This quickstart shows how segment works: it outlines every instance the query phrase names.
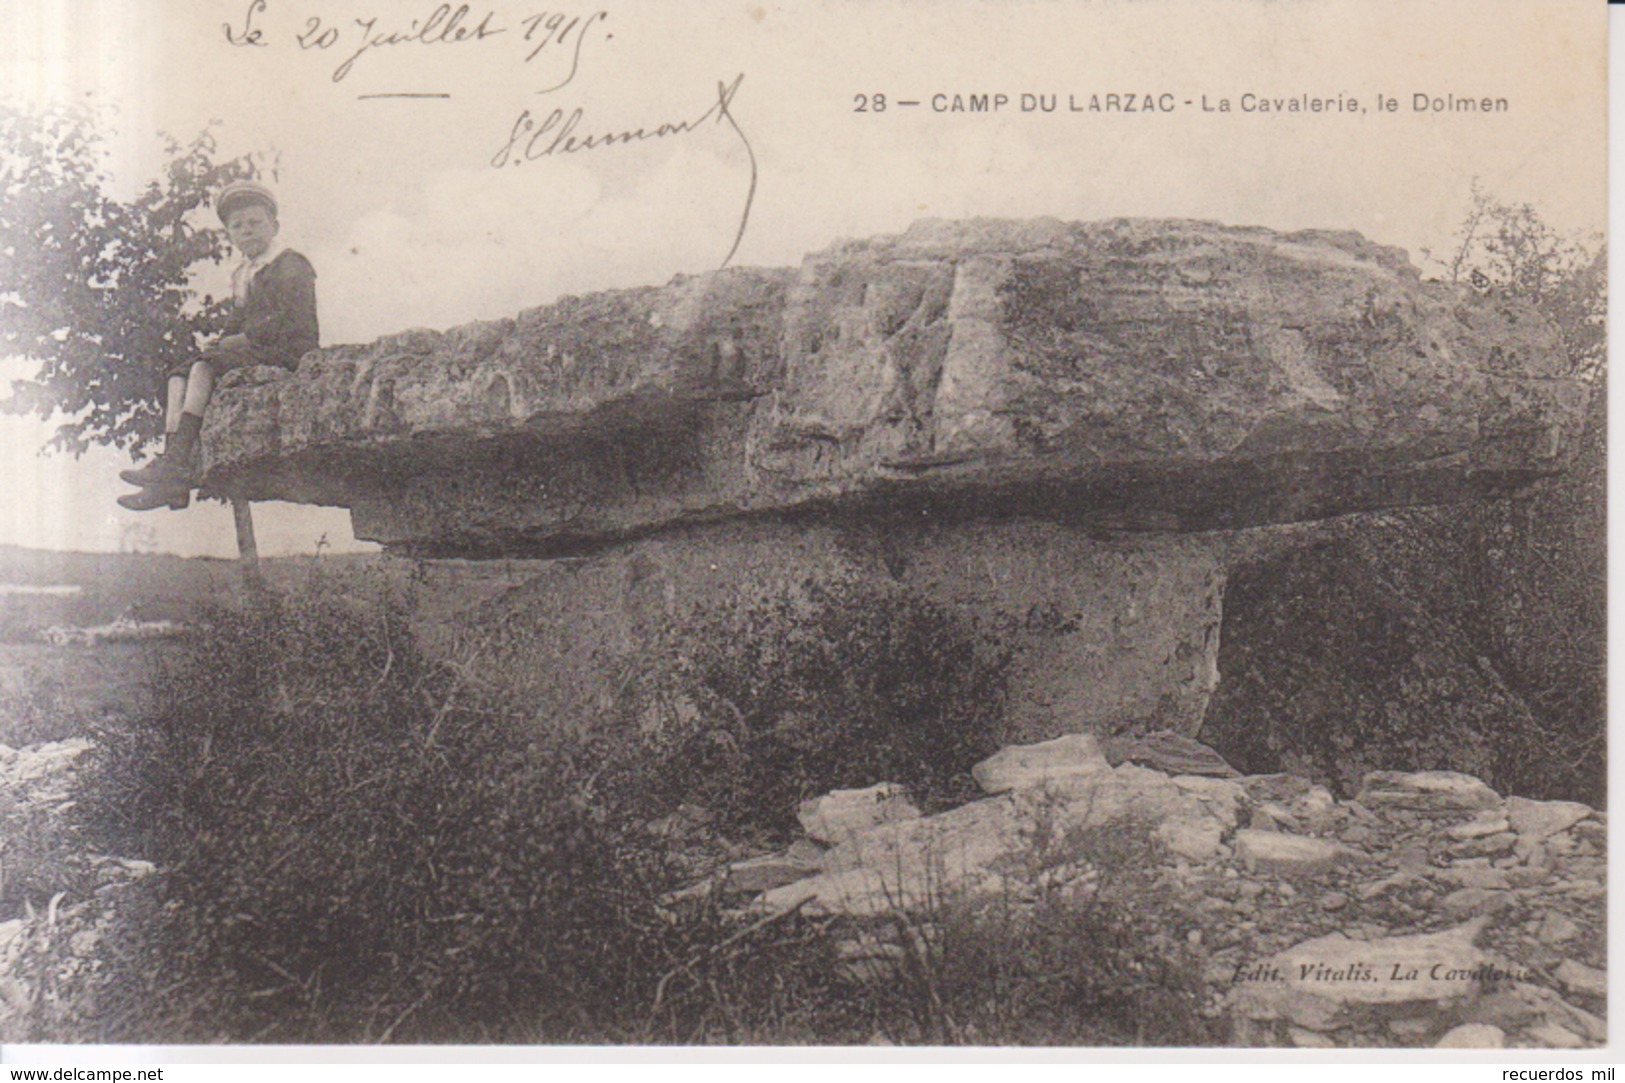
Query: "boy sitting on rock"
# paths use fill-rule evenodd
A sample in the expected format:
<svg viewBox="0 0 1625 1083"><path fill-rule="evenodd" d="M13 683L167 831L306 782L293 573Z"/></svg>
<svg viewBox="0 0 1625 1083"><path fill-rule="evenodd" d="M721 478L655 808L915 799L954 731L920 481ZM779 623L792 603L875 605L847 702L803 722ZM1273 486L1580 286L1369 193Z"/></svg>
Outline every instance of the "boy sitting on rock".
<svg viewBox="0 0 1625 1083"><path fill-rule="evenodd" d="M216 200L216 209L234 248L244 257L232 277L234 307L223 336L202 352L201 358L169 373L167 391L164 451L150 466L120 472L121 479L142 487L139 492L118 498L120 506L141 512L161 507L186 508L197 480L199 440L204 414L220 374L260 364L295 370L301 357L319 345L313 267L303 255L275 243L279 225L275 198L266 187L249 181L227 185Z"/></svg>

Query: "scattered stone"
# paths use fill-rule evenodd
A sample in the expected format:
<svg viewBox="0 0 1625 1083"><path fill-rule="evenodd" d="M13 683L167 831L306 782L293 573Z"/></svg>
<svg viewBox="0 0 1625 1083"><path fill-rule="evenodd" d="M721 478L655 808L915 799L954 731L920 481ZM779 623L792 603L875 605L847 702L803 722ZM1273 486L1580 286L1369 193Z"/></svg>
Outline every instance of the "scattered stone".
<svg viewBox="0 0 1625 1083"><path fill-rule="evenodd" d="M1373 812L1357 800L1352 799L1343 803L1343 810L1357 820L1370 824L1376 822L1377 818Z"/></svg>
<svg viewBox="0 0 1625 1083"><path fill-rule="evenodd" d="M735 892L757 894L817 874L820 867L784 855L780 856L770 855L733 863L729 867L725 882L725 889Z"/></svg>
<svg viewBox="0 0 1625 1083"><path fill-rule="evenodd" d="M821 863L823 855L826 851L825 846L810 839L802 838L794 841L785 851L785 857L811 865L817 865Z"/></svg>
<svg viewBox="0 0 1625 1083"><path fill-rule="evenodd" d="M1184 818L1167 820L1157 826L1155 835L1172 853L1192 861L1207 861L1219 852L1222 839L1222 827L1218 821L1208 816L1197 818Z"/></svg>
<svg viewBox="0 0 1625 1083"><path fill-rule="evenodd" d="M1413 872L1427 872L1433 870L1432 856L1425 845L1409 844L1395 849L1391 855L1391 860L1398 869Z"/></svg>
<svg viewBox="0 0 1625 1083"><path fill-rule="evenodd" d="M1459 1049L1504 1048L1506 1035L1499 1027L1480 1023L1470 1023L1457 1026L1449 1031L1435 1044L1435 1048L1450 1049Z"/></svg>
<svg viewBox="0 0 1625 1083"><path fill-rule="evenodd" d="M1537 1017L1556 1022L1572 1032L1584 1036L1587 1040L1600 1043L1607 1040L1607 1027L1603 1020L1569 1003L1552 990L1532 983L1517 983L1512 990L1516 997L1532 1009L1531 1018Z"/></svg>
<svg viewBox="0 0 1625 1083"><path fill-rule="evenodd" d="M1329 912L1336 912L1346 907L1349 901L1347 896L1340 892L1329 892L1320 898L1319 905L1322 910Z"/></svg>
<svg viewBox="0 0 1625 1083"><path fill-rule="evenodd" d="M1568 991L1603 999L1608 995L1607 973L1566 958L1555 970L1554 976Z"/></svg>
<svg viewBox="0 0 1625 1083"><path fill-rule="evenodd" d="M1008 747L972 767L972 776L985 793L995 794L1044 786L1057 781L1109 771L1111 767L1094 736L1085 734L1072 734L1041 743Z"/></svg>
<svg viewBox="0 0 1625 1083"><path fill-rule="evenodd" d="M1115 737L1104 740L1102 751L1108 763L1114 767L1128 761L1170 775L1205 776L1226 779L1239 778L1240 774L1216 750L1194 739L1166 730L1138 737Z"/></svg>
<svg viewBox="0 0 1625 1083"><path fill-rule="evenodd" d="M891 981L897 976L900 967L907 958L907 949L901 944L883 941L865 931L836 941L835 948L839 971L843 977L860 984L879 984Z"/></svg>
<svg viewBox="0 0 1625 1083"><path fill-rule="evenodd" d="M1450 1003L1477 995L1485 979L1491 976L1492 959L1473 944L1486 919L1481 918L1442 932L1364 941L1354 940L1340 933L1309 940L1276 955L1266 965L1275 980L1238 983L1231 993L1231 1007L1255 1020L1281 1019L1313 1030L1328 1031L1367 1016L1368 1012L1411 1002Z"/></svg>
<svg viewBox="0 0 1625 1083"><path fill-rule="evenodd" d="M1301 1048L1333 1049L1337 1047L1337 1043L1330 1037L1317 1031L1291 1024L1288 1028L1288 1036L1294 1046Z"/></svg>
<svg viewBox="0 0 1625 1083"><path fill-rule="evenodd" d="M157 869L153 862L138 859L120 858L113 858L119 867L133 879L139 879L151 874Z"/></svg>
<svg viewBox="0 0 1625 1083"><path fill-rule="evenodd" d="M1266 811L1260 808L1254 808L1249 813L1247 821L1250 829L1256 831L1275 833L1282 830L1276 820Z"/></svg>
<svg viewBox="0 0 1625 1083"><path fill-rule="evenodd" d="M1324 830L1333 826L1337 819L1337 801L1329 791L1321 786L1315 786L1306 793L1294 799L1289 806L1289 814L1313 830Z"/></svg>
<svg viewBox="0 0 1625 1083"><path fill-rule="evenodd" d="M1577 824L1570 829L1577 837L1603 850L1606 850L1606 825L1591 818Z"/></svg>
<svg viewBox="0 0 1625 1083"><path fill-rule="evenodd" d="M894 783L883 782L863 789L836 790L826 795L802 803L798 811L798 820L807 836L817 841L837 845L858 834L884 824L918 818L921 814L908 799L904 787Z"/></svg>
<svg viewBox="0 0 1625 1083"><path fill-rule="evenodd" d="M1333 842L1308 837L1245 829L1236 833L1236 853L1249 871L1278 875L1307 875L1322 872L1356 860L1354 852Z"/></svg>
<svg viewBox="0 0 1625 1083"><path fill-rule="evenodd" d="M81 738L71 738L61 741L49 742L20 749L8 749L0 777L13 784L32 781L60 772L70 767L79 756L93 747L92 742Z"/></svg>
<svg viewBox="0 0 1625 1083"><path fill-rule="evenodd" d="M1369 882L1361 886L1358 890L1359 897L1365 900L1370 900L1388 891L1397 889L1416 882L1417 878L1413 874L1403 872L1383 879Z"/></svg>
<svg viewBox="0 0 1625 1083"><path fill-rule="evenodd" d="M1510 825L1508 819L1497 810L1487 809L1477 814L1471 819L1448 828L1445 833L1448 837L1458 840L1471 840L1508 832Z"/></svg>
<svg viewBox="0 0 1625 1083"><path fill-rule="evenodd" d="M1481 914L1497 912L1512 904L1513 898L1508 891L1471 887L1465 887L1451 893L1443 898L1440 903L1441 908L1458 917L1465 917Z"/></svg>
<svg viewBox="0 0 1625 1083"><path fill-rule="evenodd" d="M1451 851L1458 856L1463 857L1492 856L1507 855L1517 843L1518 836L1511 832L1502 832L1457 843ZM1509 857L1509 862L1515 864L1517 858Z"/></svg>
<svg viewBox="0 0 1625 1083"><path fill-rule="evenodd" d="M1583 1048L1585 1044L1584 1040L1572 1032L1554 1023L1548 1022L1525 1030L1526 1036L1536 1043L1538 1047L1561 1049L1574 1049Z"/></svg>
<svg viewBox="0 0 1625 1083"><path fill-rule="evenodd" d="M1253 809L1251 826L1257 829L1282 831L1295 834L1303 834L1303 826L1297 817L1285 806L1276 802L1263 802Z"/></svg>
<svg viewBox="0 0 1625 1083"><path fill-rule="evenodd" d="M1514 796L1506 801L1507 817L1513 829L1522 837L1540 841L1567 829L1590 815L1592 810L1588 806L1574 802L1560 801L1536 801Z"/></svg>
<svg viewBox="0 0 1625 1083"><path fill-rule="evenodd" d="M1450 771L1403 772L1380 771L1367 774L1357 801L1372 809L1397 809L1430 812L1488 809L1500 805L1501 797L1480 780L1470 775Z"/></svg>
<svg viewBox="0 0 1625 1083"><path fill-rule="evenodd" d="M1238 821L1240 811L1248 799L1245 790L1234 782L1222 779L1201 776L1179 775L1170 779L1176 786L1200 800L1211 815L1220 821L1227 830L1234 828Z"/></svg>
<svg viewBox="0 0 1625 1083"><path fill-rule="evenodd" d="M1236 780L1252 800L1259 802L1267 801L1288 802L1300 795L1307 793L1313 787L1309 779L1289 774L1280 773L1276 774L1244 776Z"/></svg>
<svg viewBox="0 0 1625 1083"><path fill-rule="evenodd" d="M1579 935L1582 930L1580 925L1562 913L1550 910L1545 916L1535 933L1536 937L1543 943L1554 946L1561 944Z"/></svg>
<svg viewBox="0 0 1625 1083"><path fill-rule="evenodd" d="M1545 839L1544 844L1548 852L1556 856L1569 856L1575 854L1579 847L1579 841L1571 835L1566 833L1558 833Z"/></svg>
<svg viewBox="0 0 1625 1083"><path fill-rule="evenodd" d="M1409 1017L1390 1020L1386 1025L1390 1033L1400 1040L1415 1044L1425 1038L1433 1028L1433 1024L1431 1020L1424 1018Z"/></svg>
<svg viewBox="0 0 1625 1083"><path fill-rule="evenodd" d="M1527 889L1540 885L1550 878L1551 869L1543 864L1510 868L1506 870L1506 877L1511 887L1519 889Z"/></svg>
<svg viewBox="0 0 1625 1083"><path fill-rule="evenodd" d="M1542 1017L1542 1012L1533 1006L1518 988L1491 992L1463 1007L1461 1014L1462 1022L1493 1026L1505 1032L1521 1028Z"/></svg>
<svg viewBox="0 0 1625 1083"><path fill-rule="evenodd" d="M1034 821L1007 796L980 800L932 817L895 820L852 835L822 855L822 873L763 893L753 906L774 912L804 905L809 916L839 914L863 916L930 908L956 896L968 896L998 890L1005 882L988 868L1000 858L1026 853Z"/></svg>
<svg viewBox="0 0 1625 1083"><path fill-rule="evenodd" d="M1463 888L1491 889L1504 891L1512 886L1506 873L1487 865L1459 865L1453 867L1436 871L1437 877Z"/></svg>

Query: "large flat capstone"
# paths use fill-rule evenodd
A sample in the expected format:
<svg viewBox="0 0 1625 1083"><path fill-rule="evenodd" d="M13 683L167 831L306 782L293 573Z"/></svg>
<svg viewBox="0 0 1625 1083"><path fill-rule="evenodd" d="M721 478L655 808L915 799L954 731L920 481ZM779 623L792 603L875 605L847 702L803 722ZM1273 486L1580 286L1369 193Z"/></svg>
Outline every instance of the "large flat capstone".
<svg viewBox="0 0 1625 1083"><path fill-rule="evenodd" d="M1562 353L1549 326L1511 300L1423 280L1402 252L1341 232L1282 233L1175 220L920 222L902 235L838 244L791 269L733 269L653 287L566 298L507 320L389 336L369 345L329 347L306 357L296 375L223 389L205 435L208 485L230 495L350 506L357 533L407 553L436 556L553 555L692 524L766 515L927 520L1019 514L1101 530L1207 531L1494 492L1556 468L1584 405L1584 387L1562 375Z"/></svg>

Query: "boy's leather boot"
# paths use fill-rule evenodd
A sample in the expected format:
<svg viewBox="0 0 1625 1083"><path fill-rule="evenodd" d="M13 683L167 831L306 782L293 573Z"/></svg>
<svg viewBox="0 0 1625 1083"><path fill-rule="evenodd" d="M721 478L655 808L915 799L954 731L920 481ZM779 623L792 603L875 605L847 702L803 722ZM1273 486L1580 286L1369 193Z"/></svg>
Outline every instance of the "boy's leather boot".
<svg viewBox="0 0 1625 1083"><path fill-rule="evenodd" d="M120 506L133 511L148 511L163 507L178 510L186 508L190 501L190 486L184 483L160 483L142 489L135 493L119 497L117 501Z"/></svg>
<svg viewBox="0 0 1625 1083"><path fill-rule="evenodd" d="M166 431L164 441L164 451L159 453L152 461L143 466L119 471L119 478L130 485L145 486L157 483L163 480L165 475L164 459L175 446L176 436L175 431Z"/></svg>
<svg viewBox="0 0 1625 1083"><path fill-rule="evenodd" d="M183 413L176 431L166 437L166 450L152 463L143 468L120 471L120 478L128 483L143 486L186 484L193 484L196 471L202 418L198 415Z"/></svg>

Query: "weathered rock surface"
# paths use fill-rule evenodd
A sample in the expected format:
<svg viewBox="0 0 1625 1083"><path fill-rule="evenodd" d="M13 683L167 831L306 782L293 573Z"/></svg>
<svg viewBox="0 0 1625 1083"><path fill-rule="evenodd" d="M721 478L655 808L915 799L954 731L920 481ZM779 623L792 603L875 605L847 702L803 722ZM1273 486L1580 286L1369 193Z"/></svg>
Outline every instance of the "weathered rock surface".
<svg viewBox="0 0 1625 1083"><path fill-rule="evenodd" d="M1104 529L1195 531L1310 519L1361 509L1459 499L1553 471L1585 404L1582 386L1565 378L1552 330L1509 300L1424 282L1402 253L1342 232L1278 233L1175 220L977 222L922 221L902 235L839 244L788 270L730 270L650 288L567 298L508 320L390 336L370 345L329 347L306 358L297 375L223 389L205 435L209 486L239 496L349 505L359 535L425 555L540 554L591 546L700 520L800 513L959 516L1017 512Z"/></svg>
<svg viewBox="0 0 1625 1083"><path fill-rule="evenodd" d="M920 813L908 799L902 787L887 783L881 783L862 789L838 790L803 803L798 810L798 820L809 839L828 844L838 844L857 834L884 823L918 818Z"/></svg>
<svg viewBox="0 0 1625 1083"><path fill-rule="evenodd" d="M39 907L27 903L0 914L0 1042L40 1042L45 1035L56 1041L93 1040L96 994L109 975L109 940L126 887L157 872L151 862L73 849L34 874L49 877L37 886L50 888ZM75 802L70 795L82 756L94 747L88 740L75 738L14 749L0 744L0 852L16 830L17 841L48 835L83 837L69 818ZM22 854L43 865L25 849Z"/></svg>
<svg viewBox="0 0 1625 1083"><path fill-rule="evenodd" d="M1386 807L1409 810L1442 812L1491 808L1501 803L1499 796L1477 779L1461 773L1444 771L1406 772L1383 771L1369 774L1357 799L1368 808Z"/></svg>
<svg viewBox="0 0 1625 1083"><path fill-rule="evenodd" d="M1606 1041L1606 1024L1594 1011L1606 998L1604 858L1577 845L1603 817L1592 810L1523 853L1490 858L1470 853L1484 836L1464 826L1490 824L1529 804L1514 798L1477 808L1484 787L1475 778L1395 775L1375 780L1384 792L1471 797L1466 807L1325 801L1325 791L1280 775L1232 780L1165 774L1126 763L1112 770L1022 775L1008 791L943 813L865 830L820 856L817 874L760 894L751 909L844 917L842 958L854 962L854 980L891 982L910 961L909 940L959 906L1030 906L1042 899L1105 902L1153 914L1172 937L1205 950L1208 1015L1226 1020L1233 1044L1312 1047L1577 1048ZM1001 752L997 764L1046 763L1071 742L1053 742ZM1316 823L1310 834L1248 827L1269 806L1288 823Z"/></svg>
<svg viewBox="0 0 1625 1083"><path fill-rule="evenodd" d="M972 767L972 776L983 791L989 794L999 794L1093 774L1111 769L1095 738L1086 734L1074 734L1031 745L1009 747Z"/></svg>

